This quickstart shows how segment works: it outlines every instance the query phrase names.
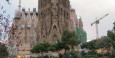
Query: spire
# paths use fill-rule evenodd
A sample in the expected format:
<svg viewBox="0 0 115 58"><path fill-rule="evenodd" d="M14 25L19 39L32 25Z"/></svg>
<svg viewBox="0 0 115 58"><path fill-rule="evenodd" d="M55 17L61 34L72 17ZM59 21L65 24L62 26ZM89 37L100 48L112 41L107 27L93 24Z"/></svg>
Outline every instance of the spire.
<svg viewBox="0 0 115 58"><path fill-rule="evenodd" d="M19 0L18 10L16 10L15 17L15 19L20 19L21 17L21 0Z"/></svg>
<svg viewBox="0 0 115 58"><path fill-rule="evenodd" d="M19 5L18 6L20 12L21 10L21 0L19 0Z"/></svg>
<svg viewBox="0 0 115 58"><path fill-rule="evenodd" d="M79 23L79 28L83 29L83 25L82 18L80 16Z"/></svg>

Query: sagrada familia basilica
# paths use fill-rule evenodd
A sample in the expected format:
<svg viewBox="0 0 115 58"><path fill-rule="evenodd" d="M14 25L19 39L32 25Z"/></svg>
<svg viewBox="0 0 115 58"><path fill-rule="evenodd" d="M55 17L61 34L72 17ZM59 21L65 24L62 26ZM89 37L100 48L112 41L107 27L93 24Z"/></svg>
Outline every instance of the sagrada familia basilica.
<svg viewBox="0 0 115 58"><path fill-rule="evenodd" d="M21 0L18 1L20 2L18 8L20 9L16 10L16 11L14 20L12 24L12 27L9 33L9 37L8 41L9 43L8 45L12 47L15 47L16 49L14 53L12 52L10 53L11 55L16 54L21 55L30 54L30 50L36 43L40 42L44 42L44 41L48 42L53 43L59 39L61 39L62 34L65 29L71 31L76 31L76 29L80 29L85 36L86 36L86 33L83 28L83 25L82 18L78 19L74 8L73 10L70 5L70 1L68 0L38 0L38 10L35 8L34 7L32 12L29 8L27 12L24 8L21 8ZM83 39L84 40L86 41L86 37Z"/></svg>

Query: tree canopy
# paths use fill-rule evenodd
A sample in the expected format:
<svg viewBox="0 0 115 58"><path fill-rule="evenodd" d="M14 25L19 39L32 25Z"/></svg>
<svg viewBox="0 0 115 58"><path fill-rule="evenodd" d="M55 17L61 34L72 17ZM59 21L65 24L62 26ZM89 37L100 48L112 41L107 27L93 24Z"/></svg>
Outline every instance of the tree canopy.
<svg viewBox="0 0 115 58"><path fill-rule="evenodd" d="M78 45L79 43L80 45L80 40L79 42L77 35L76 37L75 32L70 32L67 30L66 30L63 32L62 39L63 44L64 42L65 48L69 46L71 46L72 50L73 48L73 47Z"/></svg>
<svg viewBox="0 0 115 58"><path fill-rule="evenodd" d="M67 30L66 29L63 33L61 40L57 40L55 43L53 43L44 42L36 44L31 50L32 53L41 53L51 51L53 52L56 51L58 52L60 50L65 49L65 52L70 49L73 49L73 47L78 45L80 42L80 40L79 42L77 36L75 36L75 32L70 32Z"/></svg>
<svg viewBox="0 0 115 58"><path fill-rule="evenodd" d="M0 43L0 58L4 58L8 57L8 53L7 48L5 45L5 44Z"/></svg>
<svg viewBox="0 0 115 58"><path fill-rule="evenodd" d="M32 48L31 51L33 53L47 52L48 51L48 47L51 45L47 42L42 42L44 43L39 43Z"/></svg>
<svg viewBox="0 0 115 58"><path fill-rule="evenodd" d="M115 33L113 33L113 32L109 30L107 33L108 38L109 36L114 42L115 40Z"/></svg>
<svg viewBox="0 0 115 58"><path fill-rule="evenodd" d="M111 37L104 36L106 37L99 38L101 39L93 40L87 43L82 45L82 48L95 49L102 48L106 48L111 47L113 42L110 38Z"/></svg>

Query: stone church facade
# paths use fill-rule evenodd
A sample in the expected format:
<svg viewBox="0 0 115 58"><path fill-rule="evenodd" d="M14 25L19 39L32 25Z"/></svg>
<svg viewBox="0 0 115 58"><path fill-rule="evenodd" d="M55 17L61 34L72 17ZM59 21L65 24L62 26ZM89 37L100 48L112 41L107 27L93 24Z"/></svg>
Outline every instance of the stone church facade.
<svg viewBox="0 0 115 58"><path fill-rule="evenodd" d="M51 43L56 41L57 40L61 38L62 34L65 29L69 29L69 25L67 24L69 24L70 14L70 1L68 0L39 0L39 1L38 5L39 3L38 9L39 13L38 11L39 16L38 21L39 22L38 25L39 26L38 31L38 36L39 42L47 41L45 42L51 42Z"/></svg>
<svg viewBox="0 0 115 58"><path fill-rule="evenodd" d="M37 29L38 17L38 13L34 7L33 11L27 10L29 11L25 11L25 9L22 9L22 11L18 11L20 10L16 11L16 12L14 20L12 24L12 28L10 32L9 33L9 37L8 42L9 40L9 46L13 46L11 47L15 46L18 48L17 52L18 50L17 54L19 55L23 55L30 54L30 50L32 46L36 44L37 33Z"/></svg>
<svg viewBox="0 0 115 58"><path fill-rule="evenodd" d="M9 46L12 47L16 47L17 51L16 49L17 55L24 55L31 54L30 51L30 50L36 43L40 42L44 42L44 41L52 43L57 42L55 41L60 40L63 34L63 31L66 30L78 32L76 30L76 28L81 28L81 29L83 28L83 24L82 19L78 19L76 14L75 9L71 9L70 6L70 1L68 0L38 0L38 12L34 7L33 11L30 11L30 9L27 11L24 10L26 9L20 9L17 11L16 12L14 20L12 24L12 27L10 32L9 33L9 40L8 38ZM11 48L10 50L12 50Z"/></svg>
<svg viewBox="0 0 115 58"><path fill-rule="evenodd" d="M71 8L70 10L70 14L69 27L69 31L73 31L72 32L76 30L76 28L78 28L79 23L78 22L79 18L78 20L77 15L75 9Z"/></svg>

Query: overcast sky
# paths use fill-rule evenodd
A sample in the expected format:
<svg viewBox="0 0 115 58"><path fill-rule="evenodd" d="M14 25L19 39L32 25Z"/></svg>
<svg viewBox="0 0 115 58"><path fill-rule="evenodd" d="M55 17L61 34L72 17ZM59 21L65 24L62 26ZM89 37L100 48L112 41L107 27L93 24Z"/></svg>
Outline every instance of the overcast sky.
<svg viewBox="0 0 115 58"><path fill-rule="evenodd" d="M106 35L107 31L112 29L113 27L113 23L115 20L115 0L70 0L71 4L71 7L75 9L76 11L76 13L79 19L80 15L81 16L84 23L84 29L87 33L88 41L91 40L95 39L96 36L95 25L91 26L91 24L94 20L95 22L96 17L99 18L103 16L107 13L110 15L106 17L101 20L99 26L99 36L103 36ZM22 5L21 3L22 7L23 9L23 7L27 9L30 8L32 10L34 8L38 8L38 0L22 0ZM18 1L19 0L11 0L12 2L13 7L12 5L12 7L16 10L17 9Z"/></svg>

